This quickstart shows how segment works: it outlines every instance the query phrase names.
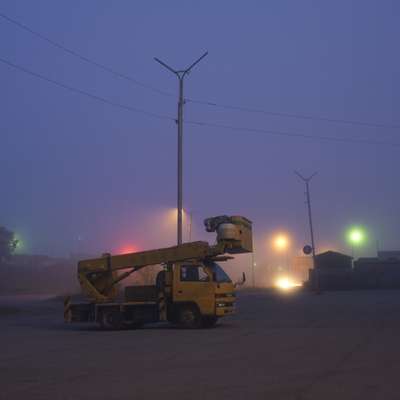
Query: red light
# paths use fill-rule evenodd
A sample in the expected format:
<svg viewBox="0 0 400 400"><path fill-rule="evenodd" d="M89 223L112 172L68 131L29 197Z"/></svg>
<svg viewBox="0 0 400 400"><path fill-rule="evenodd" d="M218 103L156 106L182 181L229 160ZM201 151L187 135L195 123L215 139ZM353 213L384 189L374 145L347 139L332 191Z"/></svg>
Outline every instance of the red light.
<svg viewBox="0 0 400 400"><path fill-rule="evenodd" d="M118 252L120 254L124 254L137 252L138 250L135 246L131 245L126 245L122 247L121 247Z"/></svg>

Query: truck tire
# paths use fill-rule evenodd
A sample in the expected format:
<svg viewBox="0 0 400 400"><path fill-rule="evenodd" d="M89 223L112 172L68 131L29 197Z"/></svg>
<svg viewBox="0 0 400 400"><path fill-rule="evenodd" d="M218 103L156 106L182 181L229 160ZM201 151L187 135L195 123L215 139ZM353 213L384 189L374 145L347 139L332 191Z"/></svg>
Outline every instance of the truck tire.
<svg viewBox="0 0 400 400"><path fill-rule="evenodd" d="M215 327L218 320L218 317L212 316L207 316L202 318L202 327L207 329L209 328L213 328Z"/></svg>
<svg viewBox="0 0 400 400"><path fill-rule="evenodd" d="M100 318L100 325L102 329L107 330L119 330L123 328L124 326L123 316L121 312L119 310L110 308L111 309L104 309L101 311Z"/></svg>
<svg viewBox="0 0 400 400"><path fill-rule="evenodd" d="M185 329L193 329L200 328L201 326L201 317L199 312L196 307L188 305L189 306L182 306L179 308L178 315L178 326Z"/></svg>

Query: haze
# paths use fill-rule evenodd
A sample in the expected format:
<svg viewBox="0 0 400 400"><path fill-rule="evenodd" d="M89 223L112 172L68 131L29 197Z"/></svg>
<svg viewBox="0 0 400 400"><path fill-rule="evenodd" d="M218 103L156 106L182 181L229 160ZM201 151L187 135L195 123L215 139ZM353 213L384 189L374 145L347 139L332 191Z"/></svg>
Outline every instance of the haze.
<svg viewBox="0 0 400 400"><path fill-rule="evenodd" d="M0 56L8 61L65 84L124 105L176 118L177 79L152 59L158 57L178 69L186 67L208 49L209 54L185 80L185 98L277 112L399 126L398 106L400 102L398 40L400 33L398 18L400 7L396 1L221 1L183 2L77 1L71 2L2 0L0 11L57 42L95 61L173 95L164 96L87 64L0 18ZM1 96L1 223L17 232L24 244L23 252L64 255L74 252L97 253L121 250L123 246L150 248L176 243L174 221L166 225L166 215L176 204L176 126L173 121L157 119L118 108L66 90L0 63ZM399 249L398 128L334 123L243 112L186 102L185 119L242 128L276 131L316 136L312 139L186 124L184 132L184 207L193 212L194 225L193 239L208 238L203 234L202 219L219 214L244 215L254 222L257 260L268 259L268 238L275 231L283 230L292 234L294 254L309 241L303 186L292 171L297 170L307 175L319 171L311 186L314 211L317 248L328 247L350 252L343 240L343 232L350 224L362 224L369 231L369 245L360 250L360 255L374 254L377 240L382 249ZM383 145L322 140L318 136L388 143Z"/></svg>

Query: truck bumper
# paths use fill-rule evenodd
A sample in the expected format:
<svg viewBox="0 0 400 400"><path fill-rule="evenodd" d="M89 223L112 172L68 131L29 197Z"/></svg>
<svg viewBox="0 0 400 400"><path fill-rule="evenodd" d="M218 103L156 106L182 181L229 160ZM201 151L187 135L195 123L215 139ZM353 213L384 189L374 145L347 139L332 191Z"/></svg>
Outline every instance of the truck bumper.
<svg viewBox="0 0 400 400"><path fill-rule="evenodd" d="M233 304L230 306L222 306L224 307L217 306L216 309L216 315L217 317L221 317L235 314L235 307Z"/></svg>

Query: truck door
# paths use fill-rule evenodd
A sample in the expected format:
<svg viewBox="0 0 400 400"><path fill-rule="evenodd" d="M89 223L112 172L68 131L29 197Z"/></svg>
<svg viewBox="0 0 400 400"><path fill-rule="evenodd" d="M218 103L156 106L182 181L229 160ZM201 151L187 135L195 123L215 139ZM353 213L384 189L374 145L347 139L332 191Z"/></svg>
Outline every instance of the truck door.
<svg viewBox="0 0 400 400"><path fill-rule="evenodd" d="M174 277L173 300L175 302L187 302L196 303L198 306L202 315L215 315L215 289L211 274L202 264L185 263L183 264L176 264L174 268Z"/></svg>

